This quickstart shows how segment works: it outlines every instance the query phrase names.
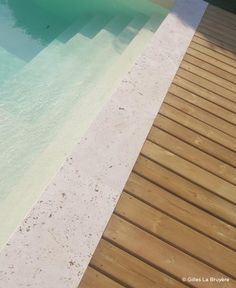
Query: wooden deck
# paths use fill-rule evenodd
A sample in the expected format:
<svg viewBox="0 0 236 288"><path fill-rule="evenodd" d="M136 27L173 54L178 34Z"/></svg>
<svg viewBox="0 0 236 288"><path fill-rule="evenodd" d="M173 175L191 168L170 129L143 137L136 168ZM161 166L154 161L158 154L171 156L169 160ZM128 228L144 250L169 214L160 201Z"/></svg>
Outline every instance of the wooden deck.
<svg viewBox="0 0 236 288"><path fill-rule="evenodd" d="M81 283L79 288L149 288L218 287L236 287L236 138L236 16L210 5L195 35L158 114L131 174L113 215L107 227ZM203 282L202 276L206 279L210 277L229 279L229 281L218 284L214 282ZM201 278L201 281L184 282L183 278L194 277Z"/></svg>

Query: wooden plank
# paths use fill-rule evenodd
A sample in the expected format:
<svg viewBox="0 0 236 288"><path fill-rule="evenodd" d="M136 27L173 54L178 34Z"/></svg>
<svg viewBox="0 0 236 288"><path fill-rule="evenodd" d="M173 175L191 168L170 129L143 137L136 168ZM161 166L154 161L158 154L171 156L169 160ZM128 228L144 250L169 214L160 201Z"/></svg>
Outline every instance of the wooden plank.
<svg viewBox="0 0 236 288"><path fill-rule="evenodd" d="M227 42L236 47L235 34L234 30L231 28L225 27L224 25L220 25L215 21L211 21L210 18L203 18L198 28L198 31L202 29L210 31L213 33L216 33L213 35L218 35L216 36L221 38L220 39L226 42L227 44Z"/></svg>
<svg viewBox="0 0 236 288"><path fill-rule="evenodd" d="M218 67L220 67L220 63L222 63L222 65L225 70L234 74L234 70L236 66L236 57L233 53L227 52L223 49L218 46L213 44L213 43L207 41L196 36L194 36L189 48L198 52L202 54L195 54L200 56L205 55L209 57L205 58L209 61L209 63L213 64L212 61L216 61L213 63ZM232 67L233 69L230 68Z"/></svg>
<svg viewBox="0 0 236 288"><path fill-rule="evenodd" d="M230 182L236 186L236 169L209 155L194 147L163 131L156 127L152 127L152 128L148 136L148 139L160 146L181 157L186 160L191 162L208 171Z"/></svg>
<svg viewBox="0 0 236 288"><path fill-rule="evenodd" d="M196 74L190 72L184 69L180 68L179 68L178 72L178 76L196 84L201 88L202 87L222 97L223 99L226 98L231 101L235 103L236 103L236 100L235 93L229 90L225 89L225 88L206 79L201 77L201 74L200 76Z"/></svg>
<svg viewBox="0 0 236 288"><path fill-rule="evenodd" d="M207 9L206 16L206 17L210 14L214 16L215 18L219 18L223 19L223 20L228 22L234 27L236 27L236 18L235 14L232 13L223 9L217 7L213 5L209 5Z"/></svg>
<svg viewBox="0 0 236 288"><path fill-rule="evenodd" d="M184 60L190 63L210 72L231 82L235 84L236 82L236 68L233 67L216 60L193 49L189 48L186 55L185 54Z"/></svg>
<svg viewBox="0 0 236 288"><path fill-rule="evenodd" d="M229 164L234 167L236 167L236 153L226 148L195 132L162 115L158 114L157 118L155 120L154 125L169 133L174 136L207 153L224 162Z"/></svg>
<svg viewBox="0 0 236 288"><path fill-rule="evenodd" d="M120 249L103 239L102 239L99 244L91 261L91 265L95 267L109 275L111 275L113 279L118 279L121 283L125 283L129 287L142 288L146 287L151 288L161 287L170 288L186 288L187 286L163 273L135 257Z"/></svg>
<svg viewBox="0 0 236 288"><path fill-rule="evenodd" d="M233 40L234 43L234 38L232 37L236 37L236 29L228 23L230 22L224 21L218 21L221 19L214 19L212 15L208 15L208 16L203 18L201 24L203 26L209 28L215 27L213 28L216 29L220 31L220 32L225 34L227 39Z"/></svg>
<svg viewBox="0 0 236 288"><path fill-rule="evenodd" d="M236 137L236 129L235 125L232 124L219 117L214 115L210 112L206 111L201 108L197 107L196 105L186 101L186 100L169 93L168 93L166 97L165 98L165 103L166 103L191 116L198 119L207 124L219 130L224 133L229 135L233 137ZM236 139L233 140L236 141Z"/></svg>
<svg viewBox="0 0 236 288"><path fill-rule="evenodd" d="M212 21L212 25L216 24L215 23L231 29L235 31L236 30L236 26L235 24L236 20L232 20L218 13L214 13L214 12L208 10L205 14L205 17L203 19L211 20Z"/></svg>
<svg viewBox="0 0 236 288"><path fill-rule="evenodd" d="M198 207L227 222L235 226L236 224L236 220L235 205L219 197L205 189L184 178L156 163L140 155L134 167L133 171L143 177L165 189L169 191L179 197ZM226 223L222 225L220 232L218 236L219 241L225 245L232 248L232 249L236 249L236 245L235 232L231 225L227 225Z"/></svg>
<svg viewBox="0 0 236 288"><path fill-rule="evenodd" d="M235 60L236 62L236 57L234 53L229 50L217 45L217 41L213 42L211 42L206 38L208 37L201 35L200 38L198 34L199 33L195 34L191 43L190 46L191 47L199 51L217 59L234 67L236 67Z"/></svg>
<svg viewBox="0 0 236 288"><path fill-rule="evenodd" d="M139 255L140 258L157 267L161 267L161 269L174 276L180 280L187 275L193 275L198 278L211 276L217 278L225 277L225 275L221 273L170 245L162 241L148 233L126 221L114 215L113 215L104 234L104 237L117 244L118 246L123 247L135 255ZM229 282L225 283L225 288L231 288L235 287L236 283L233 279ZM192 287L205 287L205 283L199 282L190 283L194 286ZM134 241L134 239L139 239L139 241ZM210 285L207 287L215 287Z"/></svg>
<svg viewBox="0 0 236 288"><path fill-rule="evenodd" d="M220 178L190 162L151 142L147 140L142 148L141 153L152 160L158 163L191 181L209 190L223 198L236 204L236 186Z"/></svg>
<svg viewBox="0 0 236 288"><path fill-rule="evenodd" d="M213 71L206 70L196 66L191 63L187 62L186 63L187 59L190 59L191 56L186 55L180 67L192 73L202 77L216 84L221 86L230 91L234 93L234 97L235 99L236 86L235 84L218 76L217 75L218 68L213 66L211 67L214 67L215 72L213 75ZM209 66L206 62L204 65L205 66Z"/></svg>
<svg viewBox="0 0 236 288"><path fill-rule="evenodd" d="M218 30L213 27L206 26L202 24L200 24L197 31L207 36L208 37L213 37L216 39L217 39L225 44L231 48L232 52L235 52L236 48L236 44L230 36L229 38L227 34L226 36L224 31L222 31Z"/></svg>
<svg viewBox="0 0 236 288"><path fill-rule="evenodd" d="M234 138L212 127L197 119L192 117L173 107L165 103L163 103L160 110L160 113L165 116L188 128L189 128L210 139L221 145L235 152L236 150L236 142Z"/></svg>
<svg viewBox="0 0 236 288"><path fill-rule="evenodd" d="M220 242L225 241L225 243L230 243L231 240L227 241L217 231L221 231L223 235L227 231L232 231L236 228L233 228L221 220L202 210L197 207L192 205L157 185L138 175L132 172L126 185L125 190L130 194L165 213L198 231ZM231 207L226 207L232 210L230 211L235 214L234 218L236 218L236 210L235 206ZM156 173L160 172L157 168ZM232 247L235 247L235 242ZM149 173L148 169L146 172ZM229 239L233 236L231 235Z"/></svg>
<svg viewBox="0 0 236 288"><path fill-rule="evenodd" d="M217 16L221 16L226 17L233 20L234 22L236 18L235 14L232 13L232 12L225 10L213 5L209 5L207 8L207 12L215 12Z"/></svg>
<svg viewBox="0 0 236 288"><path fill-rule="evenodd" d="M235 252L227 248L205 236L195 231L170 217L126 193L123 193L114 212L143 229L149 232L179 249L202 261L232 278L236 275L236 261Z"/></svg>
<svg viewBox="0 0 236 288"><path fill-rule="evenodd" d="M195 34L195 36L218 46L224 50L226 51L224 53L227 55L234 55L236 51L235 47L229 44L218 38L215 38L215 35L212 35L212 33L207 33L207 34L201 31L202 32L198 31Z"/></svg>
<svg viewBox="0 0 236 288"><path fill-rule="evenodd" d="M219 68L224 74L224 71L227 71L227 73L225 73L225 78L235 83L236 67L235 67L232 65L234 61L232 59L228 58L230 61L231 65L229 65L226 63L221 61L216 58L213 58L212 56L205 54L206 50L209 50L203 46L197 44L197 43L192 42L186 53L194 57L203 61L203 63L207 63ZM200 50L203 50L205 52L199 51ZM199 45L200 47L200 49L199 49Z"/></svg>
<svg viewBox="0 0 236 288"><path fill-rule="evenodd" d="M90 267L88 267L83 277L79 286L79 288L123 288L125 287L115 282L111 279L92 268Z"/></svg>
<svg viewBox="0 0 236 288"><path fill-rule="evenodd" d="M229 111L216 104L209 101L181 87L174 84L172 84L169 90L170 93L188 102L193 104L198 107L207 111L231 123L235 125L236 125L236 114ZM182 82L178 80L174 83L177 83ZM236 134L235 129L233 135ZM187 83L188 84L184 86L186 86L189 84Z"/></svg>
<svg viewBox="0 0 236 288"><path fill-rule="evenodd" d="M216 31L222 33L227 40L232 40L232 43L236 43L235 41L236 37L236 30L233 28L228 26L222 25L223 24L216 21L214 20L216 19L212 19L209 17L203 17L202 21L201 22L200 27L205 27L211 30ZM236 19L235 20L236 22Z"/></svg>
<svg viewBox="0 0 236 288"><path fill-rule="evenodd" d="M173 95L175 94L168 93L166 97L164 102L173 107L193 117L198 119L207 124L219 130L224 133L229 135L233 137L236 137L236 126L215 115L210 112L206 111L203 109L196 106L195 103L193 104L180 97Z"/></svg>
<svg viewBox="0 0 236 288"><path fill-rule="evenodd" d="M200 86L195 83L189 81L189 80L182 78L178 75L177 74L173 82L175 84L178 86L178 89L184 89L191 93L191 95L196 95L201 97L224 108L228 110L227 112L220 115L230 122L234 123L234 115L236 112L236 103L231 101L216 94ZM231 116L226 116L226 114L229 111L233 112L233 115L232 113L228 114ZM172 85L170 89L173 90L172 88L173 84ZM173 91L171 91L174 95Z"/></svg>

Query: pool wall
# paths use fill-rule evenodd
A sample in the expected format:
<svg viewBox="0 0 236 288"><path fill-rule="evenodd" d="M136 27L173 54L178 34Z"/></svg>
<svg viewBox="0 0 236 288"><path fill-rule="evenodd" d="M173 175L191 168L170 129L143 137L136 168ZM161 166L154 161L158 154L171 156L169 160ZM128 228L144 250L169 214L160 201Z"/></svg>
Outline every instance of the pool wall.
<svg viewBox="0 0 236 288"><path fill-rule="evenodd" d="M0 254L0 287L13 288L25 287L42 288L54 287L61 288L72 288L77 287L106 226L140 151L146 137L190 42L207 6L205 2L197 0L176 0L175 7L163 22L145 51L139 58L131 70L123 79L121 84L100 113L66 162L9 241Z"/></svg>

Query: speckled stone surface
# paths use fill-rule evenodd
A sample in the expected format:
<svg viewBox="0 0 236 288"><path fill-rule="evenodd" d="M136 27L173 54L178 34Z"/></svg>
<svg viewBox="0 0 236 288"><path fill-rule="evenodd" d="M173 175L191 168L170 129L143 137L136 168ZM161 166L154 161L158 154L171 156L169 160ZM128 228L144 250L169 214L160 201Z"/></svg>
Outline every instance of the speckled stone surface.
<svg viewBox="0 0 236 288"><path fill-rule="evenodd" d="M0 254L0 287L9 288L31 287L36 288L73 288L77 287L106 226L139 153L144 141L168 89L207 5L206 3L199 0L177 0L174 11L170 13L157 32L142 56L138 59L131 71L126 75L117 91L113 95L76 148L55 177L32 210L4 248Z"/></svg>

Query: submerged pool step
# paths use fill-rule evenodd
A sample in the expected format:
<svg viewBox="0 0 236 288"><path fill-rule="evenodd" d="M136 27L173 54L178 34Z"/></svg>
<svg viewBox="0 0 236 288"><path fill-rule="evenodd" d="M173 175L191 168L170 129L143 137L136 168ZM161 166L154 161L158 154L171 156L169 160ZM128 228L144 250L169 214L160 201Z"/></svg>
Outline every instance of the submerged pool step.
<svg viewBox="0 0 236 288"><path fill-rule="evenodd" d="M142 28L148 20L148 17L142 14L138 14L133 20L126 16L116 16L98 33L86 47L86 50L82 51L82 55L74 56L78 59L71 62L76 63L79 70L76 73L76 85L80 84L77 89L77 93L71 94L70 101L68 101L68 95L58 99L54 108L56 114L58 114L61 109L61 115L75 105L77 101L80 103L80 99L84 97L90 98L90 94L95 90L98 84L107 72L114 64L137 34ZM73 38L70 42L75 44L74 40ZM106 86L110 86L108 82ZM52 116L52 111L49 112Z"/></svg>
<svg viewBox="0 0 236 288"><path fill-rule="evenodd" d="M45 82L46 85L47 74L52 68L56 75L59 71L55 70L55 65L51 65L56 59L60 61L60 48L65 46L66 41L77 34L82 28L87 29L90 27L95 31L94 26L99 31L102 26L98 26L98 17L82 17L67 29L43 51L21 70L19 74L9 80L0 90L0 133L1 137L0 148L2 152L0 155L0 163L4 163L0 167L0 178L1 198L5 198L14 185L21 179L22 175L33 163L37 154L47 146L51 138L50 133L44 133L46 127L40 126L33 126L28 122L22 120L19 114L12 113L11 109L3 109L8 108L7 99L3 97L8 97L12 92L15 97L19 95L29 95L33 93L32 84ZM81 43L90 40L82 33L80 39ZM4 50L0 56L5 56L6 52ZM9 57L3 60L13 59L9 53ZM9 175L14 175L9 182ZM18 72L20 69L20 65L18 65ZM2 61L0 65L4 65ZM11 105L15 104L11 101ZM26 152L31 150L31 153ZM28 105L31 103L24 103Z"/></svg>
<svg viewBox="0 0 236 288"><path fill-rule="evenodd" d="M42 105L44 97L53 98L53 93L60 93L63 83L58 79L63 79L65 70L72 71L73 66L70 67L66 66L72 56L73 60L75 51L71 47L67 47L69 41L62 43L73 34L76 41L76 47L78 51L83 49L91 39L87 36L89 32L95 35L99 32L110 19L108 16L100 15L89 19L83 19L78 21L65 31L59 38L54 40L49 46L40 53L18 73L12 77L1 87L0 96L0 107L10 111L14 114L20 114L27 119L32 120L29 114L32 107L35 101ZM79 32L75 34L75 29L77 29L81 28ZM90 21L86 24L86 20Z"/></svg>
<svg viewBox="0 0 236 288"><path fill-rule="evenodd" d="M100 74L96 73L94 74L102 76L94 81L89 81L92 85L86 85L84 89L80 89L83 93L84 98L81 96L77 101L73 103L67 116L60 124L60 128L52 141L48 146L43 155L39 156L38 163L45 163L51 154L55 157L53 162L58 163L63 163L64 155L68 155L74 148L75 143L78 143L81 137L89 127L94 119L116 88L119 82L128 71L136 59L147 43L141 41L150 40L154 33L157 27L163 19L159 20L155 18L160 16L156 15L150 18L143 27L139 29L141 25L137 19L133 19L121 33L112 42L111 51L114 49L116 53L120 53L117 58L113 58L114 62L110 66L108 63L108 69L102 70ZM128 45L124 45L124 49L122 54L120 49L115 49L121 46L117 45L126 33L130 34L130 41ZM64 108L68 105L64 101L60 106ZM108 55L107 51L103 51L105 55ZM107 62L109 62L110 57L107 57ZM63 142L63 146L59 144ZM103 65L103 62L98 62Z"/></svg>
<svg viewBox="0 0 236 288"><path fill-rule="evenodd" d="M90 22L94 20L94 16L90 15L81 15L81 17L75 21L64 31L47 47L48 50L49 46L57 46L61 44L62 45L68 41L77 34L78 34L82 31L80 30L89 24L87 23L92 23Z"/></svg>
<svg viewBox="0 0 236 288"><path fill-rule="evenodd" d="M78 19L60 35L34 59L32 61L32 65L36 61L43 61L47 60L42 57L48 57L50 62L56 61L55 62L56 65L58 61L63 61L63 52L67 51L67 54L71 54L70 48L68 46L72 39L77 42L77 48L81 47L87 43L91 39L105 26L110 19L110 17L105 15L100 15L94 16L88 15L86 16L82 16Z"/></svg>
<svg viewBox="0 0 236 288"><path fill-rule="evenodd" d="M66 50L66 55L69 55L71 51L66 47L68 41L73 37L77 39L77 44L80 47L84 46L90 39L91 35L95 36L103 27L109 20L110 18L102 15L94 16L88 15L81 17L77 20L52 42L26 65L25 69L22 69L18 75L13 79L14 82L22 78L30 76L31 80L35 80L36 82L44 77L47 78L50 73L58 73L57 66L61 67L64 59L63 57Z"/></svg>
<svg viewBox="0 0 236 288"><path fill-rule="evenodd" d="M26 62L23 60L10 53L2 47L0 45L0 85L8 79L15 74L21 69L25 66Z"/></svg>
<svg viewBox="0 0 236 288"><path fill-rule="evenodd" d="M93 72L90 67L95 65L103 66L103 62L97 64L95 60L97 54L105 49L107 45L111 44L117 36L125 27L130 20L126 17L121 16L117 16L110 21L93 39L87 39L80 33L67 42L64 47L59 49L59 58L55 60L54 49L49 48L48 53L46 50L25 67L25 69L5 85L0 93L1 95L1 106L15 115L20 116L23 120L32 122L38 120L48 111L52 110L62 98L75 97L79 97L81 86L84 82L86 77L90 76ZM88 24L93 29L98 26L98 18L100 22L100 29L108 19L106 16L98 16ZM84 30L88 30L88 26L80 31ZM63 111L58 111L58 114L63 113ZM53 61L49 62L51 56ZM108 61L111 59L105 59Z"/></svg>
<svg viewBox="0 0 236 288"><path fill-rule="evenodd" d="M124 76L125 71L127 73L129 69L133 66L138 57L142 52L148 43L151 39L163 20L164 20L165 16L159 13L155 13L145 24L142 29L140 29L136 35L123 52L121 56L117 60L110 68L104 76L100 84L100 87L103 87L103 90L101 88L100 91L105 99L107 97L112 93L112 89L118 85L119 81L121 81ZM111 83L110 87L105 83ZM97 96L98 98L98 92L96 92ZM105 85L107 89L104 89Z"/></svg>
<svg viewBox="0 0 236 288"><path fill-rule="evenodd" d="M59 63L51 70L53 62L43 63L48 60L50 55L55 50L50 47L50 52L45 50L29 64L0 91L1 99L0 108L4 109L10 117L4 117L1 128L1 135L6 135L6 140L2 141L2 151L3 163L8 163L7 159L11 159L11 165L1 171L1 175L5 175L13 174L20 179L21 171L25 171L38 156L43 151L56 135L57 131L67 114L75 105L80 106L80 98L87 98L91 100L90 96L111 65L116 62L122 52L133 39L148 19L142 15L138 15L135 19L119 16L115 17L109 22L107 17L99 16L92 19L81 31L86 31L89 26L93 28L98 26L98 20L101 26L107 24L94 38L85 39L77 34L63 45L64 49L60 50L60 56L64 55ZM5 182L6 187L15 183L19 180L15 179L14 180ZM52 72L45 75L46 71L42 67ZM14 163L19 163L19 165L14 165ZM87 41L81 41L82 38ZM92 108L94 104L90 103ZM27 151L31 151L30 155Z"/></svg>
<svg viewBox="0 0 236 288"><path fill-rule="evenodd" d="M83 55L79 55L77 59L77 66L79 70L76 72L75 85L78 85L77 92L69 96L68 94L58 98L55 103L54 110L58 114L60 110L62 114L68 110L79 101L81 97L88 97L92 90L93 91L107 72L114 64L137 34L147 21L149 19L142 14L138 14L133 20L119 16L115 17L101 32L96 35L86 48ZM76 59L72 62L76 63ZM106 86L110 86L108 82ZM52 111L49 112L52 116Z"/></svg>
<svg viewBox="0 0 236 288"><path fill-rule="evenodd" d="M74 107L73 111L62 129L64 131L69 131L70 127L75 127L79 130L80 125L89 127L89 115L92 115L96 113L101 109L108 99L117 88L120 82L124 76L134 64L137 58L143 50L154 34L156 30L160 25L164 18L160 13L156 13L149 19L141 29L136 30L135 37L131 37L132 41L125 47L120 56L115 59L113 65L108 65L109 67L104 72L98 81L90 81L95 85L91 85L89 91L84 91L86 97L82 97ZM114 47L120 47L120 41L126 32L134 30L130 27L135 23L135 19L121 34L120 37L115 39L113 42Z"/></svg>
<svg viewBox="0 0 236 288"><path fill-rule="evenodd" d="M74 54L74 58L69 59L72 61L70 68L71 74L70 79L69 88L66 92L60 93L60 97L56 99L51 99L53 103L52 109L48 110L44 109L44 118L48 117L48 121L50 122L56 119L62 119L62 117L66 117L67 112L75 105L79 105L81 98L85 97L93 91L96 95L96 88L107 72L114 64L147 21L149 17L139 14L133 19L122 16L114 17L92 40L86 47L86 50L82 51L80 50ZM73 47L76 43L72 37L70 43ZM107 83L108 88L111 83ZM81 51L83 54L78 54ZM116 78L111 81L114 82ZM72 67L73 64L74 70Z"/></svg>
<svg viewBox="0 0 236 288"><path fill-rule="evenodd" d="M142 15L139 15L131 21L121 33L101 53L94 56L94 59L98 58L98 61L94 61L94 65L92 71L94 71L93 75L86 79L86 83L85 88L80 90L81 97L86 98L83 102L87 104L87 110L84 106L83 108L86 113L91 113L98 109L98 105L102 106L116 88L117 86L124 76L132 66L137 58L141 53L161 23L164 19L164 16L156 13L149 19ZM82 110L79 106L77 110L79 114ZM94 107L93 103L97 103ZM113 55L112 58L108 56ZM80 101L78 105L80 105Z"/></svg>
<svg viewBox="0 0 236 288"><path fill-rule="evenodd" d="M14 110L9 108L7 99L1 98L2 107L7 108L9 117L3 121L1 134L8 133L6 137L7 141L3 141L2 148L4 152L2 162L7 163L7 159L11 159L11 164L0 172L4 177L10 173L16 176L11 182L5 181L6 192L10 186L18 182L21 178L21 171L26 171L31 164L47 147L56 136L59 130L74 132L76 126L79 132L82 127L88 127L91 120L89 115L98 112L116 85L130 66L132 62L142 50L144 45L142 41L151 37L155 28L154 21L139 13L134 19L118 16L114 18L93 38L88 40L76 48L77 42L81 44L81 39L76 35L67 42L60 53L65 55L60 64L62 68L52 75L39 77L35 88L35 79L31 78L34 69L41 68L31 64L31 74L24 74L15 78L17 82L11 81L12 86L4 86L6 90L4 95L13 96L9 93L17 93L14 97L22 97L15 100L19 106ZM71 135L63 140L63 151L69 152L75 135ZM19 82L24 85L20 92L14 88ZM13 163L19 163L18 167ZM67 129L61 128L65 125ZM64 153L60 154L64 158Z"/></svg>
<svg viewBox="0 0 236 288"><path fill-rule="evenodd" d="M10 79L21 70L22 77L30 71L32 65L36 67L35 65L39 66L38 67L38 71L36 70L33 72L40 72L35 77L39 76L42 77L48 73L50 69L54 66L50 65L51 62L56 62L56 57L59 61L60 54L58 55L60 49L65 43L68 40L81 30L81 28L91 20L91 16L83 16L76 21L60 35L51 43L35 57L29 63L21 59L10 53L0 46L0 87L6 80ZM15 83L19 76L12 78ZM1 90L6 89L7 85L1 89ZM82 39L87 38L82 35L81 37ZM49 50L54 50L50 52L52 53L48 53ZM1 95L1 99L3 99L3 95ZM26 69L21 69L25 67L26 65Z"/></svg>

